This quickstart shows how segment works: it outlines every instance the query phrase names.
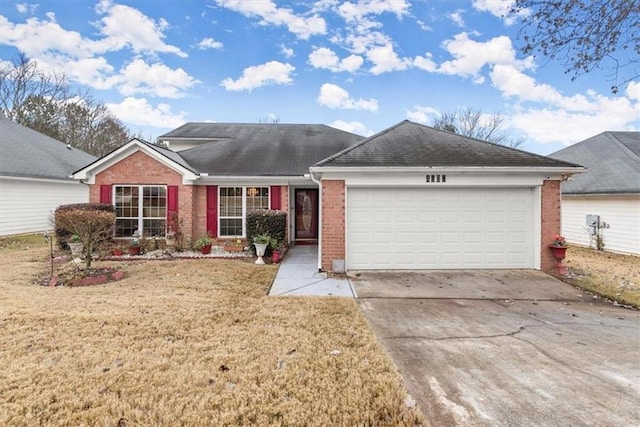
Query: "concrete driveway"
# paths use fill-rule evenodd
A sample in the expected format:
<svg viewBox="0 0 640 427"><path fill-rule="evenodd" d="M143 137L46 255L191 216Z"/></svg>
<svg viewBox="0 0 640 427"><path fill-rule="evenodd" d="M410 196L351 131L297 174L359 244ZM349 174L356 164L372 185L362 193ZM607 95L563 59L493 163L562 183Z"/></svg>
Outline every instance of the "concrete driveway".
<svg viewBox="0 0 640 427"><path fill-rule="evenodd" d="M410 392L433 425L540 426L640 426L640 311L611 306L541 272L516 270L512 271L461 271L352 273L350 278L358 296L358 303L386 350L399 368Z"/></svg>

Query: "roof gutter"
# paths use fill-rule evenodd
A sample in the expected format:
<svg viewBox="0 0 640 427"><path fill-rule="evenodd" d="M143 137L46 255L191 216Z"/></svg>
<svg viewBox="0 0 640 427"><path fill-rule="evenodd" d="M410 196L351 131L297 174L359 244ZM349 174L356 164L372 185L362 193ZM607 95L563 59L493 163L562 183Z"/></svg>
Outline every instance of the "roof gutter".
<svg viewBox="0 0 640 427"><path fill-rule="evenodd" d="M464 173L532 173L544 173L565 174L569 175L573 174L586 172L588 170L583 167L518 167L510 166L506 167L488 166L424 166L414 167L392 166L374 166L370 167L364 166L312 166L310 169L311 174L324 172L335 173L371 172L380 173L415 172L427 172L440 171Z"/></svg>

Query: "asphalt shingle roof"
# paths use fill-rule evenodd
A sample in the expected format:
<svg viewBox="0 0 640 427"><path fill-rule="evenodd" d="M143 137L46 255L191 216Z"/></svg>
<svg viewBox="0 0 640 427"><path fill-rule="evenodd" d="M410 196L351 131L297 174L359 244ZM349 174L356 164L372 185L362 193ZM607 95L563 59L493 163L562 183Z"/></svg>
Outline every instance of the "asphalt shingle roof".
<svg viewBox="0 0 640 427"><path fill-rule="evenodd" d="M0 117L0 175L5 176L66 180L74 180L68 176L76 170L94 161L96 157L76 148L70 148L64 143L4 118Z"/></svg>
<svg viewBox="0 0 640 427"><path fill-rule="evenodd" d="M320 162L315 166L374 167L522 167L577 167L577 165L512 148L479 140L440 130L405 120L396 125Z"/></svg>
<svg viewBox="0 0 640 427"><path fill-rule="evenodd" d="M360 141L363 137L324 125L314 124L240 124L218 123L188 123L160 137L159 140L185 140L194 139L211 141L203 145L177 153L198 172L212 175L261 176L299 176L308 173L308 168L319 161Z"/></svg>
<svg viewBox="0 0 640 427"><path fill-rule="evenodd" d="M579 163L588 168L588 172L575 176L573 180L563 183L562 190L564 194L640 194L640 132L617 132L607 131L580 142L551 154L550 157L566 161Z"/></svg>

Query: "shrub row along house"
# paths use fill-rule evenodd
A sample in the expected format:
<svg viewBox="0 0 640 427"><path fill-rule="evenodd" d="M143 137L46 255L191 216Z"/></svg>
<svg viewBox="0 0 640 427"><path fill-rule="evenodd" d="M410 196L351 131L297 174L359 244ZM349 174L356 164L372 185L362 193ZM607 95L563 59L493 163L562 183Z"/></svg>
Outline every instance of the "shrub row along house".
<svg viewBox="0 0 640 427"><path fill-rule="evenodd" d="M182 232L193 239L207 233L219 240L244 238L246 214L255 209L276 209L288 212L288 242L317 241L319 246L318 267L323 270L513 268L551 269L555 263L547 246L560 230L560 182L585 169L575 164L441 131L406 120L367 139L323 125L188 123L158 138L163 147L135 139L74 173L74 178L90 185L90 201L115 204L117 212L117 237L129 237L138 229L162 238L172 217L178 217Z"/></svg>
<svg viewBox="0 0 640 427"><path fill-rule="evenodd" d="M10 235L48 230L52 228L51 218L53 210L61 204L88 202L89 190L87 185L80 184L71 177L72 173L79 168L97 159L92 155L4 118L0 116L0 236Z"/></svg>

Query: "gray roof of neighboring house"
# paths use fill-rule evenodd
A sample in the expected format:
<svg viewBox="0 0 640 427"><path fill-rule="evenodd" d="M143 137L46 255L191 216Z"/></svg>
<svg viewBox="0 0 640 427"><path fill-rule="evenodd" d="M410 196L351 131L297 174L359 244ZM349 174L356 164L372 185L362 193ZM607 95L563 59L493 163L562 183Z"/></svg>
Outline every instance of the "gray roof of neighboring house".
<svg viewBox="0 0 640 427"><path fill-rule="evenodd" d="M308 173L308 168L317 162L362 140L363 137L320 124L241 124L219 123L188 123L160 137L159 140L204 140L211 141L200 146L177 153L198 172L213 175L261 176L299 176Z"/></svg>
<svg viewBox="0 0 640 427"><path fill-rule="evenodd" d="M362 167L506 167L580 167L578 165L492 143L487 142L440 130L405 120L390 128L366 139L355 145L320 162L315 166Z"/></svg>
<svg viewBox="0 0 640 427"><path fill-rule="evenodd" d="M572 181L564 182L562 188L563 194L640 194L640 132L617 132L607 131L580 142L551 154L550 156L561 160L579 163L588 168L588 172L574 177Z"/></svg>
<svg viewBox="0 0 640 427"><path fill-rule="evenodd" d="M64 180L73 180L68 176L76 170L94 161L96 157L76 148L68 148L67 144L4 118L0 117L0 175L4 176Z"/></svg>

